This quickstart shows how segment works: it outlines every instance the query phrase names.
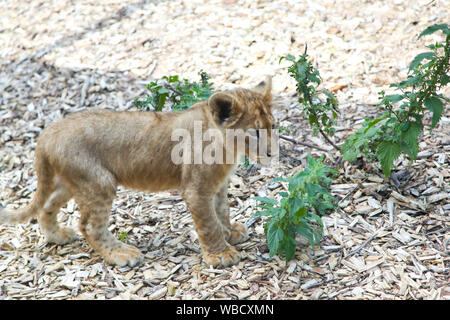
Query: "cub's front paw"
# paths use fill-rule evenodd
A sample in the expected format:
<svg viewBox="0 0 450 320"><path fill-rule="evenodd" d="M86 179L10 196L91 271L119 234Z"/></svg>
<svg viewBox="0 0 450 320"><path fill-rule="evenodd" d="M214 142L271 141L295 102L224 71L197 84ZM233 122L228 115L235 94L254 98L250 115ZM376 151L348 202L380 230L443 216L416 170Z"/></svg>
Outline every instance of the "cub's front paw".
<svg viewBox="0 0 450 320"><path fill-rule="evenodd" d="M128 266L133 267L143 262L144 260L144 255L136 248L132 246L124 244L120 244L115 246L107 251L102 253L102 255L107 263L117 265L121 267L128 265Z"/></svg>
<svg viewBox="0 0 450 320"><path fill-rule="evenodd" d="M243 224L238 222L234 222L231 226L232 228L228 242L233 245L237 244L244 241L248 239L248 234L247 227Z"/></svg>
<svg viewBox="0 0 450 320"><path fill-rule="evenodd" d="M240 261L241 257L239 253L234 247L230 246L223 251L215 254L211 253L204 252L204 260L206 264L211 265L214 267L227 267L236 264Z"/></svg>

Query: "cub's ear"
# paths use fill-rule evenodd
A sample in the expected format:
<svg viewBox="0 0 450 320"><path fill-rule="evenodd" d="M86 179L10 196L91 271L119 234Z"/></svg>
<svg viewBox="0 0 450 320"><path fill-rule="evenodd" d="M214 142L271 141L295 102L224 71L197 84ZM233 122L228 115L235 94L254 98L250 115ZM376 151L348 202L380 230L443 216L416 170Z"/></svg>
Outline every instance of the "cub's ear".
<svg viewBox="0 0 450 320"><path fill-rule="evenodd" d="M242 114L242 110L241 110L233 96L222 92L219 92L214 94L209 98L208 102L211 112L213 118L217 125L225 127L229 127L238 121Z"/></svg>
<svg viewBox="0 0 450 320"><path fill-rule="evenodd" d="M271 90L272 92L272 77L268 76L267 76L265 80L259 83L257 86L253 88L253 91L263 94L266 101L271 101L272 97Z"/></svg>

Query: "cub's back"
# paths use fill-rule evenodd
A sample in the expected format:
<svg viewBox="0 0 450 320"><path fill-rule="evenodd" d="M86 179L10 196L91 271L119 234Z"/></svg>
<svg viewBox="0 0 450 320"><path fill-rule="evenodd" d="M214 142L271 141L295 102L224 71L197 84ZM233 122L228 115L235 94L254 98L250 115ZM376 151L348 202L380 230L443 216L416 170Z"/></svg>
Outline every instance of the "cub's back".
<svg viewBox="0 0 450 320"><path fill-rule="evenodd" d="M181 171L170 160L171 145L177 143L171 141L171 132L170 128L171 118L177 116L175 112L164 113L144 112L120 112L109 110L96 110L92 109L72 114L63 119L48 126L42 133L38 141L36 153L47 158L52 165L61 175L66 175L73 171L84 170L86 166L100 165L113 173L117 180L117 183L139 189L148 184L149 180L160 180L161 171L165 172L167 179L166 183L159 182L159 186L167 188L164 184L174 184L170 180L171 175L178 180Z"/></svg>

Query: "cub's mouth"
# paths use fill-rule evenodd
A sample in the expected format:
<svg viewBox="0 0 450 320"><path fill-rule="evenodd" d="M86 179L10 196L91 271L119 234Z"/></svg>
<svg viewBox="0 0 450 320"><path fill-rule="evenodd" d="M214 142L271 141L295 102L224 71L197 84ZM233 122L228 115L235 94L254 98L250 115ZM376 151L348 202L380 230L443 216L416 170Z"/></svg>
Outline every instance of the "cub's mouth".
<svg viewBox="0 0 450 320"><path fill-rule="evenodd" d="M256 162L263 165L268 165L273 164L274 161L277 161L279 153L278 136L277 130L271 130L270 135L266 129L248 129L248 139L246 139L246 143L248 140L248 152L245 153L249 158L249 160Z"/></svg>

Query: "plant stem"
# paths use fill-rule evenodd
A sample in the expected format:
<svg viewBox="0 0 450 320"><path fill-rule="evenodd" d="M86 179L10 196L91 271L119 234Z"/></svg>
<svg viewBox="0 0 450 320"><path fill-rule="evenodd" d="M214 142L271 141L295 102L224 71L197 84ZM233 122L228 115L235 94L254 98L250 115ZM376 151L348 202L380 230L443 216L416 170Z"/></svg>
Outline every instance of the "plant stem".
<svg viewBox="0 0 450 320"><path fill-rule="evenodd" d="M322 130L323 129L319 128L319 131L324 138L333 146L336 150L341 151L341 148L336 145Z"/></svg>
<svg viewBox="0 0 450 320"><path fill-rule="evenodd" d="M332 145L336 150L341 151L340 147L337 146L325 133L320 127L317 127L319 131L326 141ZM308 102L311 105L313 105L313 102L307 86L304 87L307 89L303 90L304 96L304 97ZM315 111L313 110L310 111L317 119L318 117Z"/></svg>
<svg viewBox="0 0 450 320"><path fill-rule="evenodd" d="M171 86L168 84L167 84L164 86L168 89L181 96L185 94L184 93L180 91L175 89Z"/></svg>

